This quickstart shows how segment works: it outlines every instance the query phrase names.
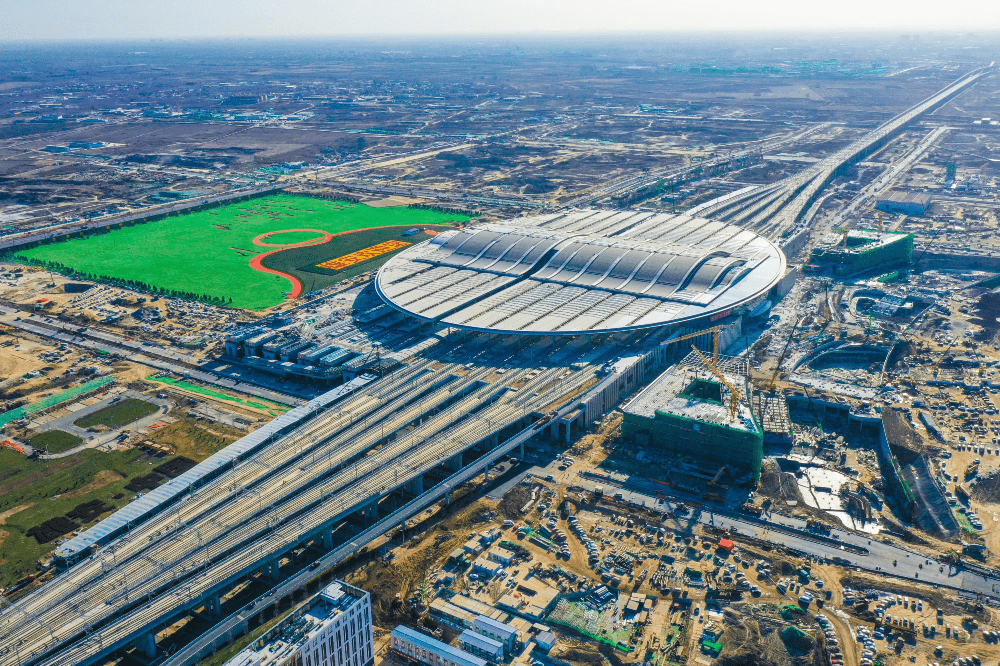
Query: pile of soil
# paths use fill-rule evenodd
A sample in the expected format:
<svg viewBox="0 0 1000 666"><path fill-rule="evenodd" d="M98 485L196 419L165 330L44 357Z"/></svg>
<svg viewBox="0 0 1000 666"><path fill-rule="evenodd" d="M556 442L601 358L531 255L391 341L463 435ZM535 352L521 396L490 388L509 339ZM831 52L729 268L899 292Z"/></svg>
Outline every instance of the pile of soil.
<svg viewBox="0 0 1000 666"><path fill-rule="evenodd" d="M171 478L175 478L196 466L196 462L184 456L178 456L154 468L153 472Z"/></svg>
<svg viewBox="0 0 1000 666"><path fill-rule="evenodd" d="M970 318L970 322L981 327L982 331L977 337L982 340L992 341L1000 330L1000 321L997 320L1000 315L1000 293L991 291L983 294L974 307L975 318Z"/></svg>
<svg viewBox="0 0 1000 666"><path fill-rule="evenodd" d="M107 505L100 499L80 504L65 515L66 519L77 520L83 523L87 523L97 518L100 514L113 509L114 507Z"/></svg>
<svg viewBox="0 0 1000 666"><path fill-rule="evenodd" d="M154 489L164 480L164 476L156 472L151 472L150 474L134 478L125 486L126 489L135 492Z"/></svg>
<svg viewBox="0 0 1000 666"><path fill-rule="evenodd" d="M44 522L27 530L26 534L35 538L39 544L45 544L73 531L79 526L76 523L65 517L55 517Z"/></svg>
<svg viewBox="0 0 1000 666"><path fill-rule="evenodd" d="M982 475L975 486L971 488L970 493L973 499L978 502L995 504L1000 503L1000 473L994 472L984 477Z"/></svg>

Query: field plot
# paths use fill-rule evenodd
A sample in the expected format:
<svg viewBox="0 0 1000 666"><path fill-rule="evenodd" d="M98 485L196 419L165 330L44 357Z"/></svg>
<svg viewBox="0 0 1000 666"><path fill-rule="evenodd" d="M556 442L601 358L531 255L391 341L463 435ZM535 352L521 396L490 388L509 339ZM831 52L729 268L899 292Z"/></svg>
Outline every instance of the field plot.
<svg viewBox="0 0 1000 666"><path fill-rule="evenodd" d="M72 449L81 444L83 440L78 436L59 430L49 430L33 436L28 442L34 448L51 454L60 453Z"/></svg>
<svg viewBox="0 0 1000 666"><path fill-rule="evenodd" d="M343 238L334 235L368 228L391 226L410 228L467 220L467 216L401 207L380 208L295 195L278 194L79 238L75 238L20 251L14 257L20 260L74 273L84 278L126 281L140 287L145 285L169 295L182 295L241 308L262 309L280 304L287 295L297 296L304 286L292 275L261 267L260 259L269 252L286 253L289 249L323 243L325 261L354 250L339 251ZM352 276L346 271L316 280L316 288ZM267 265L283 263L274 258Z"/></svg>
<svg viewBox="0 0 1000 666"><path fill-rule="evenodd" d="M93 523L99 515L125 505L133 495L124 489L129 479L150 472L150 461L159 464L167 459L163 456L151 456L139 450L104 453L88 449L77 455L52 461L30 460L9 449L0 448L0 568L0 587L5 587L26 574L35 572L36 560L54 549L56 542L63 534L52 534L68 527L70 531Z"/></svg>
<svg viewBox="0 0 1000 666"><path fill-rule="evenodd" d="M126 425L158 411L159 407L154 404L134 398L130 398L103 408L76 421L74 425L84 428L100 425L112 429Z"/></svg>

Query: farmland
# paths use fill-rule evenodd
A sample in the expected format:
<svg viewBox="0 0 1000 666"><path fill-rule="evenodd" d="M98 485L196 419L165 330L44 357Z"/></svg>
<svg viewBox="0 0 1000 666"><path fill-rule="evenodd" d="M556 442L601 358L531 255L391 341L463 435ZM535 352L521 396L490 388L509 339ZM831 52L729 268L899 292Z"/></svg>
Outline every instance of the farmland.
<svg viewBox="0 0 1000 666"><path fill-rule="evenodd" d="M110 429L114 429L128 424L154 413L159 409L157 405L134 398L130 398L118 403L110 405L99 410L76 421L75 425L82 428L89 428L95 426L103 426Z"/></svg>

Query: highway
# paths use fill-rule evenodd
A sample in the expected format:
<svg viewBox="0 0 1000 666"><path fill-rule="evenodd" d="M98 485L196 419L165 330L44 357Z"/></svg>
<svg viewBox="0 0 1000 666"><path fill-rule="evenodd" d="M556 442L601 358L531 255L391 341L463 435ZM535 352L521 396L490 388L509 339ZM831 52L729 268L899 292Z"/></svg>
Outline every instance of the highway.
<svg viewBox="0 0 1000 666"><path fill-rule="evenodd" d="M615 349L570 349L566 361L578 361L585 350L591 362L573 370L568 363L541 368L509 367L502 381L486 381L500 367L511 363L522 353L514 345L500 345L500 349L484 348L477 355L496 362L463 367L420 359L319 415L157 517L139 527L0 613L0 663L13 663L14 654L4 651L15 645L28 661L49 653L47 663L84 664L112 646L123 646L152 627L162 626L172 617L270 561L330 524L384 496L504 428L524 421L557 397L578 393ZM91 639L76 643L77 638L90 634Z"/></svg>
<svg viewBox="0 0 1000 666"><path fill-rule="evenodd" d="M807 530L804 520L776 513L768 513L760 520L736 513L725 507L693 502L700 505L689 515L675 514L676 505L680 500L692 505L692 500L660 499L656 494L663 494L661 488L651 488L652 483L637 479L618 481L611 479L598 481L580 476L574 483L591 491L597 487L613 486L621 490L624 501L663 512L674 512L674 516L665 518L672 528L682 530L689 528L692 523L699 523L749 537L789 548L815 558L841 558L849 565L872 573L952 588L973 596L980 595L1000 601L1000 576L988 575L970 568L952 566L941 561L881 540L874 536L837 528L824 536Z"/></svg>

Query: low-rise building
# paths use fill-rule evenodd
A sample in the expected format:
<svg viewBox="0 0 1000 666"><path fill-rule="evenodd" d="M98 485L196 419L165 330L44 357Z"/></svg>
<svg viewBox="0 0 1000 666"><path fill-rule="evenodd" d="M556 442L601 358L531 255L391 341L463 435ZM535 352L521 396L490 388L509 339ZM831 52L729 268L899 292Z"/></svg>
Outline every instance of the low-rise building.
<svg viewBox="0 0 1000 666"><path fill-rule="evenodd" d="M431 666L487 666L486 660L437 640L405 626L399 626L392 631L390 642L390 649L396 654L414 662Z"/></svg>
<svg viewBox="0 0 1000 666"><path fill-rule="evenodd" d="M505 655L504 645L501 642L471 630L467 629L460 634L458 638L459 646L464 650L493 664L499 664L503 662Z"/></svg>
<svg viewBox="0 0 1000 666"><path fill-rule="evenodd" d="M486 553L489 560L502 564L504 566L509 566L516 557L515 553L507 549L500 546L495 546Z"/></svg>
<svg viewBox="0 0 1000 666"><path fill-rule="evenodd" d="M500 642L503 646L506 655L510 655L514 652L517 639L517 631L513 626L480 614L473 622L472 631L496 641Z"/></svg>

